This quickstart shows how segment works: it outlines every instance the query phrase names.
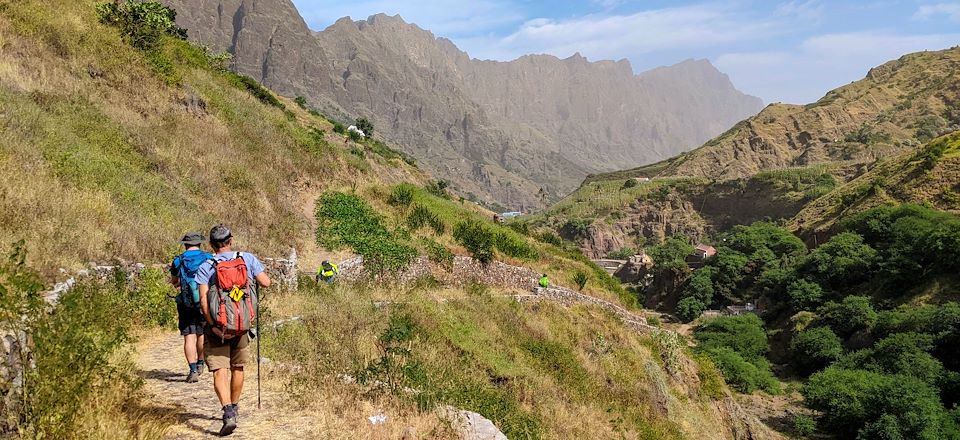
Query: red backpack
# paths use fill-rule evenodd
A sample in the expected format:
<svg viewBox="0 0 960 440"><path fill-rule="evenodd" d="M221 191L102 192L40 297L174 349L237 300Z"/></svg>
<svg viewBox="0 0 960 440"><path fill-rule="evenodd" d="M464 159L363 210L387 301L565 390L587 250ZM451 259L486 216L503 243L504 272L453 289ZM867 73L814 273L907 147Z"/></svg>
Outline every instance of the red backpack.
<svg viewBox="0 0 960 440"><path fill-rule="evenodd" d="M210 313L215 325L223 329L224 333L237 335L242 334L251 329L256 320L257 300L255 285L249 279L247 267L239 251L233 259L221 262L213 261L216 280L211 285L208 303Z"/></svg>

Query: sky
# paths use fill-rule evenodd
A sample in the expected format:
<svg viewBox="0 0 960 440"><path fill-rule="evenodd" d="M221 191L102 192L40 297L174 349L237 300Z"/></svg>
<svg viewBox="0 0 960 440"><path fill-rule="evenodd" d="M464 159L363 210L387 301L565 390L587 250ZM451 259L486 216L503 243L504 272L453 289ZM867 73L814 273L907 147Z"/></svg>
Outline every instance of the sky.
<svg viewBox="0 0 960 440"><path fill-rule="evenodd" d="M507 61L529 53L544 53L566 58L578 52L592 61L629 59L636 73L689 59L707 59L728 76L739 90L762 98L765 102L810 103L822 97L827 91L864 77L870 68L911 52L942 49L960 45L960 0L881 0L871 1L825 0L782 1L766 0L691 1L589 0L561 2L538 0L358 0L348 2L323 0L293 0L310 27L320 31L346 15L358 21L376 13L400 14L405 20L449 39L473 58Z"/></svg>

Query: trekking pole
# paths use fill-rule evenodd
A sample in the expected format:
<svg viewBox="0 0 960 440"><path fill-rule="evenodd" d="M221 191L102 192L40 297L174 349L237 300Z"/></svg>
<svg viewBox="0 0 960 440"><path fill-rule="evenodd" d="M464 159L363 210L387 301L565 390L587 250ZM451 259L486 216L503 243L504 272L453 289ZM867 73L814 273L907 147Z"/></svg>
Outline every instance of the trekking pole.
<svg viewBox="0 0 960 440"><path fill-rule="evenodd" d="M259 294L260 290L258 286L257 290L256 320L257 348L257 410L261 409L261 382L260 365L261 361L260 342L262 336L260 330L260 315L259 311L262 298Z"/></svg>

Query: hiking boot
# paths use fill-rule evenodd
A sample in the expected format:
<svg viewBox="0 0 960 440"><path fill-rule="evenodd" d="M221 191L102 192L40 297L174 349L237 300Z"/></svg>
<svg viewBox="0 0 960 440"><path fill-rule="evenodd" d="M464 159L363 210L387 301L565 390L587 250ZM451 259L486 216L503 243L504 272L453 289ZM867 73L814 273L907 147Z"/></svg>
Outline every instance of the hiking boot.
<svg viewBox="0 0 960 440"><path fill-rule="evenodd" d="M187 377L186 378L186 382L189 383L195 383L199 381L199 372L197 371L190 371Z"/></svg>
<svg viewBox="0 0 960 440"><path fill-rule="evenodd" d="M227 436L233 433L237 426L236 411L232 404L224 407L223 424L219 432L219 436Z"/></svg>

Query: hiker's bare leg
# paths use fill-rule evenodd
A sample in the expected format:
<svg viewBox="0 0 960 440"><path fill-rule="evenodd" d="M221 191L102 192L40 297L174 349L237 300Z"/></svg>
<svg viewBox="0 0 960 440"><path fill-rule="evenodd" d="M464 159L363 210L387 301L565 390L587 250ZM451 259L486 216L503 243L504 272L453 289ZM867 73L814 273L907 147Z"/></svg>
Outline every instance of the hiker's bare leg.
<svg viewBox="0 0 960 440"><path fill-rule="evenodd" d="M232 371L231 384L231 403L239 403L244 379L244 370L242 366L235 366L231 367Z"/></svg>
<svg viewBox="0 0 960 440"><path fill-rule="evenodd" d="M197 358L203 360L201 359L205 359L204 354L204 336L204 334L197 335L196 350L197 348Z"/></svg>
<svg viewBox="0 0 960 440"><path fill-rule="evenodd" d="M222 407L232 403L231 400L231 370L227 368L222 368L214 371L214 385L215 391L220 401Z"/></svg>
<svg viewBox="0 0 960 440"><path fill-rule="evenodd" d="M186 359L188 363L193 363L197 362L198 356L198 347L202 347L202 342L198 343L198 336L194 334L184 335L184 352Z"/></svg>

